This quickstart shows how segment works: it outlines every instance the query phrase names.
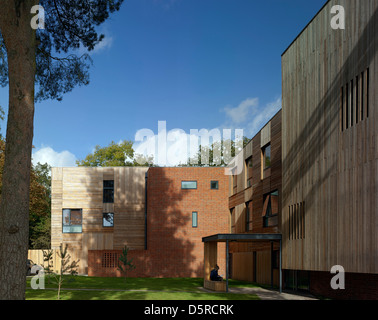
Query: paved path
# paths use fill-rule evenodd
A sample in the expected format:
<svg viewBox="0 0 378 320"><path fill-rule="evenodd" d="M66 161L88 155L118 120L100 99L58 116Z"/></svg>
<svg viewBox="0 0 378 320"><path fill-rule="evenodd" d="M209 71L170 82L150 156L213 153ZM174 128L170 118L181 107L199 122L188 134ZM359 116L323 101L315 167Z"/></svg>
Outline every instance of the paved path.
<svg viewBox="0 0 378 320"><path fill-rule="evenodd" d="M258 287L242 288L236 288L230 287L229 289L229 293L242 294L254 294L258 296L261 300L317 300L317 299L310 295L299 295L295 294L287 293L284 292L280 294L279 291L275 290L271 290ZM214 291L209 290L202 288L202 290L207 292L214 293Z"/></svg>
<svg viewBox="0 0 378 320"><path fill-rule="evenodd" d="M229 292L231 293L250 294L254 294L258 296L261 300L318 300L313 297L309 295L299 295L295 294L287 293L284 292L280 294L279 291L274 290L270 290L262 288L229 288Z"/></svg>

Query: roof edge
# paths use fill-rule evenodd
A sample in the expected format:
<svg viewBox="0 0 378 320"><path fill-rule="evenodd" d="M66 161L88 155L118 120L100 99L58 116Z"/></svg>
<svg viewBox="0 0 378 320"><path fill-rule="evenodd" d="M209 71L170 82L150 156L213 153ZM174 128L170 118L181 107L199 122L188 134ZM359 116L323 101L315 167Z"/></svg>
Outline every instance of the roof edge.
<svg viewBox="0 0 378 320"><path fill-rule="evenodd" d="M325 4L322 7L311 20L302 30L297 36L290 44L287 48L281 55L281 58L286 53L297 40L303 33L308 27L316 18L323 10L328 4L332 0L327 0Z"/></svg>

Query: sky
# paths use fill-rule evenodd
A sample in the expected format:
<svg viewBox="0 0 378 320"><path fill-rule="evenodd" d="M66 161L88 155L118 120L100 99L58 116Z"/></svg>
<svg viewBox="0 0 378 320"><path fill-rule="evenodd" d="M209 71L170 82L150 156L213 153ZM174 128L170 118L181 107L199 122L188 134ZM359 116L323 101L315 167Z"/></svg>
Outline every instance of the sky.
<svg viewBox="0 0 378 320"><path fill-rule="evenodd" d="M307 24L323 6L326 0L267 0L263 1L249 0L125 0L120 11L114 14L98 30L106 36L104 40L91 54L94 63L90 70L90 85L76 88L66 95L61 102L48 100L37 104L35 112L33 162L46 162L55 167L75 166L75 161L83 159L94 150L96 145L107 146L111 141L118 142L124 140L134 141L136 149L141 150L147 145L136 141L136 134L143 129L158 135L159 122L177 138L176 146L188 141L190 130L213 129L231 129L234 138L236 128L241 130L250 139L281 109L281 55ZM8 101L8 88L0 88L0 103L7 115ZM186 158L185 149L178 148L176 154L181 154L169 165ZM6 118L1 124L1 132L5 136Z"/></svg>

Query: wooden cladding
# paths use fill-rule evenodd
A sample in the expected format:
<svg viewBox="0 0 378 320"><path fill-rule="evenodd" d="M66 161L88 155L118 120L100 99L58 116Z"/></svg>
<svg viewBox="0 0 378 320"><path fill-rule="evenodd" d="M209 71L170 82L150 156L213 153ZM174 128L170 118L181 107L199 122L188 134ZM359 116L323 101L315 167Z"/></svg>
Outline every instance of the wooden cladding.
<svg viewBox="0 0 378 320"><path fill-rule="evenodd" d="M341 89L340 96L340 127L342 132L352 127L365 119L369 117L369 68L368 68L344 85Z"/></svg>
<svg viewBox="0 0 378 320"><path fill-rule="evenodd" d="M305 239L305 202L301 202L296 204L288 206L288 210L289 220L288 218L289 226L289 240L294 240Z"/></svg>

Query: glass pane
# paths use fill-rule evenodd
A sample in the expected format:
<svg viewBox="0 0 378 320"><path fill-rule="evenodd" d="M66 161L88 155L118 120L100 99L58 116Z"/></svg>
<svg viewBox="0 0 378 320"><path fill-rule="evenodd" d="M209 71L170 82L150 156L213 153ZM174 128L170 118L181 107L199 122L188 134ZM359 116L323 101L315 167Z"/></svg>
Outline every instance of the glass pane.
<svg viewBox="0 0 378 320"><path fill-rule="evenodd" d="M63 223L64 227L65 225L69 226L70 224L70 214L71 210L67 209L63 209L63 215L62 213L63 219Z"/></svg>
<svg viewBox="0 0 378 320"><path fill-rule="evenodd" d="M82 215L81 210L71 210L71 214L70 223L72 225L81 225L82 221Z"/></svg>
<svg viewBox="0 0 378 320"><path fill-rule="evenodd" d="M195 181L182 181L181 185L182 189L196 189L197 187L197 182Z"/></svg>
<svg viewBox="0 0 378 320"><path fill-rule="evenodd" d="M63 233L81 233L82 231L82 227L81 225L77 225L75 226L63 226Z"/></svg>
<svg viewBox="0 0 378 320"><path fill-rule="evenodd" d="M114 214L112 213L103 213L103 226L106 227L113 227L114 225Z"/></svg>
<svg viewBox="0 0 378 320"><path fill-rule="evenodd" d="M252 158L249 158L247 161L247 179L249 183L248 187L249 185L250 187L250 181L248 180L252 178Z"/></svg>
<svg viewBox="0 0 378 320"><path fill-rule="evenodd" d="M265 168L267 168L271 166L271 147L269 144L265 149L264 155L265 161Z"/></svg>
<svg viewBox="0 0 378 320"><path fill-rule="evenodd" d="M114 188L114 180L104 180L103 183L104 188Z"/></svg>
<svg viewBox="0 0 378 320"><path fill-rule="evenodd" d="M278 214L278 191L276 192L271 193L270 199L271 203L271 214L273 215Z"/></svg>
<svg viewBox="0 0 378 320"><path fill-rule="evenodd" d="M103 202L106 203L114 203L114 193L113 189L104 189L103 194Z"/></svg>
<svg viewBox="0 0 378 320"><path fill-rule="evenodd" d="M197 215L197 212L193 212L192 215L192 227L196 227L198 226L197 217L198 219Z"/></svg>
<svg viewBox="0 0 378 320"><path fill-rule="evenodd" d="M218 181L211 181L211 189L218 189Z"/></svg>

